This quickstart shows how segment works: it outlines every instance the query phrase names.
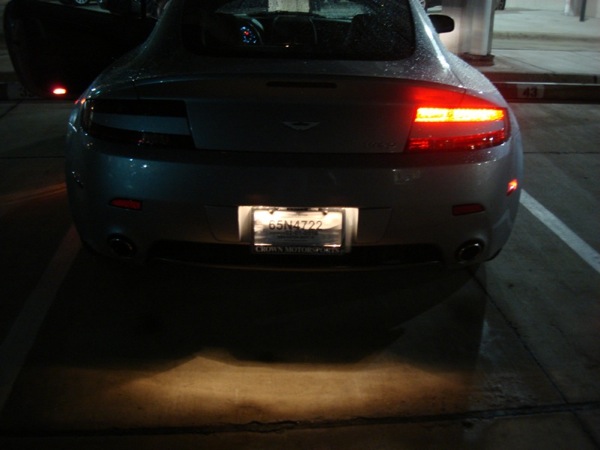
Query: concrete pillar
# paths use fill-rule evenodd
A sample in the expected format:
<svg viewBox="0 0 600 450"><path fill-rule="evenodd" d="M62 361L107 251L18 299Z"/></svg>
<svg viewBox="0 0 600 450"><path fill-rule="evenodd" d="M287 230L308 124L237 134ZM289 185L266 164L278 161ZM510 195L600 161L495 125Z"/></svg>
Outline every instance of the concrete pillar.
<svg viewBox="0 0 600 450"><path fill-rule="evenodd" d="M455 21L455 29L452 33L444 34L441 38L450 51L462 56L475 64L488 65L493 63L493 58L491 54L493 30L494 6L495 0L443 0L442 7L443 14L451 16Z"/></svg>
<svg viewBox="0 0 600 450"><path fill-rule="evenodd" d="M573 16L574 16L573 4L572 0L565 0L564 13L564 15Z"/></svg>

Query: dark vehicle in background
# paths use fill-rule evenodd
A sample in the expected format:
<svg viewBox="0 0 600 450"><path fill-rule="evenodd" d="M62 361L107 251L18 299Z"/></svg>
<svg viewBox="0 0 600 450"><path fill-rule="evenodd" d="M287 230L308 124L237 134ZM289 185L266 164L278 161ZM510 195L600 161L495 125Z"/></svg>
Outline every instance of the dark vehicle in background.
<svg viewBox="0 0 600 450"><path fill-rule="evenodd" d="M56 89L66 90L66 97L75 98L108 66L121 56L145 41L156 23L154 18L131 14L111 14L92 8L68 7L59 3L34 0L12 0L5 7L3 21L5 39L12 64L19 79L27 91L37 97L52 97Z"/></svg>

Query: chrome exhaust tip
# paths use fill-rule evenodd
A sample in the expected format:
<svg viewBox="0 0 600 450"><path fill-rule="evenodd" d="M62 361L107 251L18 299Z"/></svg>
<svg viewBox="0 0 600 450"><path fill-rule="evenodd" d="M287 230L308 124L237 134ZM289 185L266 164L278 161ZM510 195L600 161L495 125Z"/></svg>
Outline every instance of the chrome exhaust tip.
<svg viewBox="0 0 600 450"><path fill-rule="evenodd" d="M108 239L108 243L109 247L113 253L117 256L124 258L133 257L136 251L134 244L128 239L123 236L118 235L114 235Z"/></svg>
<svg viewBox="0 0 600 450"><path fill-rule="evenodd" d="M482 242L477 240L465 242L457 251L456 255L458 262L468 262L472 261L478 257L483 252L484 246Z"/></svg>

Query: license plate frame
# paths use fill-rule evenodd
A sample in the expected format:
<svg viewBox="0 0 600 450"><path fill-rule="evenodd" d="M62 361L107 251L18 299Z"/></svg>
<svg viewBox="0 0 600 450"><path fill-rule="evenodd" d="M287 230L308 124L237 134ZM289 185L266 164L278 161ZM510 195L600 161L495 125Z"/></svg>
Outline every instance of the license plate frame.
<svg viewBox="0 0 600 450"><path fill-rule="evenodd" d="M345 253L345 213L343 208L304 208L266 207L252 207L253 243L252 248L255 254L311 255L337 255Z"/></svg>

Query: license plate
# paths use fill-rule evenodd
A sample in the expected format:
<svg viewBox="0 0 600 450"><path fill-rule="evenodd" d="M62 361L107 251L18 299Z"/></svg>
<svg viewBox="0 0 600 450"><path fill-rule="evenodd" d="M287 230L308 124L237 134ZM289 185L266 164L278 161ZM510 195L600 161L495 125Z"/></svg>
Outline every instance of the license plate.
<svg viewBox="0 0 600 450"><path fill-rule="evenodd" d="M338 254L343 252L344 220L344 214L342 209L305 209L301 210L278 208L254 208L253 213L254 252L258 253L279 254Z"/></svg>

